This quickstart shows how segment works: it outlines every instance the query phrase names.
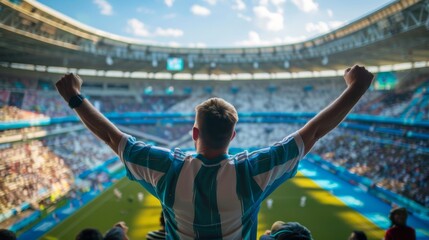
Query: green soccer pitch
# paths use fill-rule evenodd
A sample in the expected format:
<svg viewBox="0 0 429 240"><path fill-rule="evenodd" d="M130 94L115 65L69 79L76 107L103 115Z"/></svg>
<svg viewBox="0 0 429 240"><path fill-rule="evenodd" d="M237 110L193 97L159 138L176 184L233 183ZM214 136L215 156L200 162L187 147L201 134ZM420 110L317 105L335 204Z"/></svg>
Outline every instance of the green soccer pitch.
<svg viewBox="0 0 429 240"><path fill-rule="evenodd" d="M278 220L299 222L309 228L315 240L342 239L346 240L353 230L364 230L369 239L382 239L384 232L360 214L344 204L330 193L321 188L310 179L298 174L296 177L286 182L268 197L274 200L271 210L263 203L259 214L258 237L271 227L272 223ZM97 228L104 234L115 223L119 221L125 221L129 227L128 235L132 240L145 239L146 232L159 229L159 219L161 208L158 200L145 191L140 185L127 179L123 178L96 198L42 237L44 240L73 239L81 229L90 227ZM122 199L118 200L113 193L115 187L122 191ZM300 206L300 197L305 195L307 199L305 208ZM137 192L143 192L145 197L142 203L137 200Z"/></svg>

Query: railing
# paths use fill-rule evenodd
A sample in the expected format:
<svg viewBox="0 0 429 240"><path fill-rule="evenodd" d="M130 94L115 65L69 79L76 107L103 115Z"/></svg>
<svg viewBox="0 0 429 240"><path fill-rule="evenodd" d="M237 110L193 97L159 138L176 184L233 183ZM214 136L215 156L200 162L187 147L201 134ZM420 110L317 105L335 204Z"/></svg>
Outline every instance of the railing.
<svg viewBox="0 0 429 240"><path fill-rule="evenodd" d="M115 122L123 124L153 124L161 122L164 123L188 123L194 121L194 113L145 113L139 112L117 113L105 113L106 117ZM317 113L307 112L301 112L297 113L287 112L239 112L240 123L250 123L254 122L261 123L304 123L308 119L315 116ZM360 123L360 125L347 122L342 123L342 127L359 128L363 130L374 130L370 125L375 123L384 124L390 124L417 127L429 127L429 121L423 121L419 120L367 115L359 114L349 114L346 119L346 121L355 121ZM80 122L79 118L76 116L69 116L67 117L49 118L30 120L26 120L11 122L0 122L0 130L16 129L37 126L45 126L55 124L73 122ZM387 130L389 129L376 128L375 130L378 131L388 133L395 133L395 129ZM423 134L426 140L427 136Z"/></svg>

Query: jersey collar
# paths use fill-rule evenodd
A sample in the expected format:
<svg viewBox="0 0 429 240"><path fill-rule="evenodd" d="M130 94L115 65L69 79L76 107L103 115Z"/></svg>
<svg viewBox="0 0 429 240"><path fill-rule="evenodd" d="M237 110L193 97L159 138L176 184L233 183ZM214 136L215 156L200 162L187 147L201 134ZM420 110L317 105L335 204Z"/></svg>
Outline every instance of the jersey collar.
<svg viewBox="0 0 429 240"><path fill-rule="evenodd" d="M230 158L228 154L222 154L217 157L209 159L205 158L202 154L197 154L195 158L199 159L199 160L203 161L204 164L211 165L219 163L223 160Z"/></svg>

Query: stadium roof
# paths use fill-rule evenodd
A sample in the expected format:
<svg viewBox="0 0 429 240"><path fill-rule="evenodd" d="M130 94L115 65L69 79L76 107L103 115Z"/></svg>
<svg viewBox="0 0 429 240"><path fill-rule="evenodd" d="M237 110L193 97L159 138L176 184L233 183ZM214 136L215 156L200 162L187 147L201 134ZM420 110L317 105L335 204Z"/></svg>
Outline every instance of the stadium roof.
<svg viewBox="0 0 429 240"><path fill-rule="evenodd" d="M376 66L409 62L429 61L429 0L407 0L396 1L339 29L316 38L295 44L265 47L239 48L179 48L145 45L126 38L115 36L96 29L86 27L34 1L16 1L0 0L0 62L21 63L50 66L64 66L68 68L152 72L152 73L167 72L166 63L169 58L178 58L183 60L184 66L180 73L203 74L273 73L286 72L319 71L345 68L354 63Z"/></svg>

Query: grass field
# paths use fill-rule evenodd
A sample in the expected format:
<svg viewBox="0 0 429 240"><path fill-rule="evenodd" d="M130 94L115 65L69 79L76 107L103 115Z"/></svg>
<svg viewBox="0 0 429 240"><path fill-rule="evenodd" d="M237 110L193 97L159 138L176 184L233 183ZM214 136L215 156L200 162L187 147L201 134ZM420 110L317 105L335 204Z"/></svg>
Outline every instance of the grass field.
<svg viewBox="0 0 429 240"><path fill-rule="evenodd" d="M384 232L357 212L346 206L339 200L326 191L322 189L311 180L299 174L295 178L286 182L270 196L274 201L273 207L269 210L263 203L259 216L258 237L266 230L270 228L272 223L278 220L299 222L311 230L314 239L327 240L347 239L351 231L356 229L365 231L370 239L382 239ZM126 222L129 227L129 236L131 240L144 239L147 232L159 228L159 215L162 210L157 199L150 195L139 185L126 179L122 179L112 187L52 230L42 238L47 240L66 239L73 239L82 228L93 227L100 229L104 233L115 223L122 220ZM112 192L115 186L123 193L123 198L117 201ZM299 206L300 196L307 196L306 207ZM137 192L144 192L145 196L143 203L137 201ZM129 196L135 199L131 202L127 201Z"/></svg>

